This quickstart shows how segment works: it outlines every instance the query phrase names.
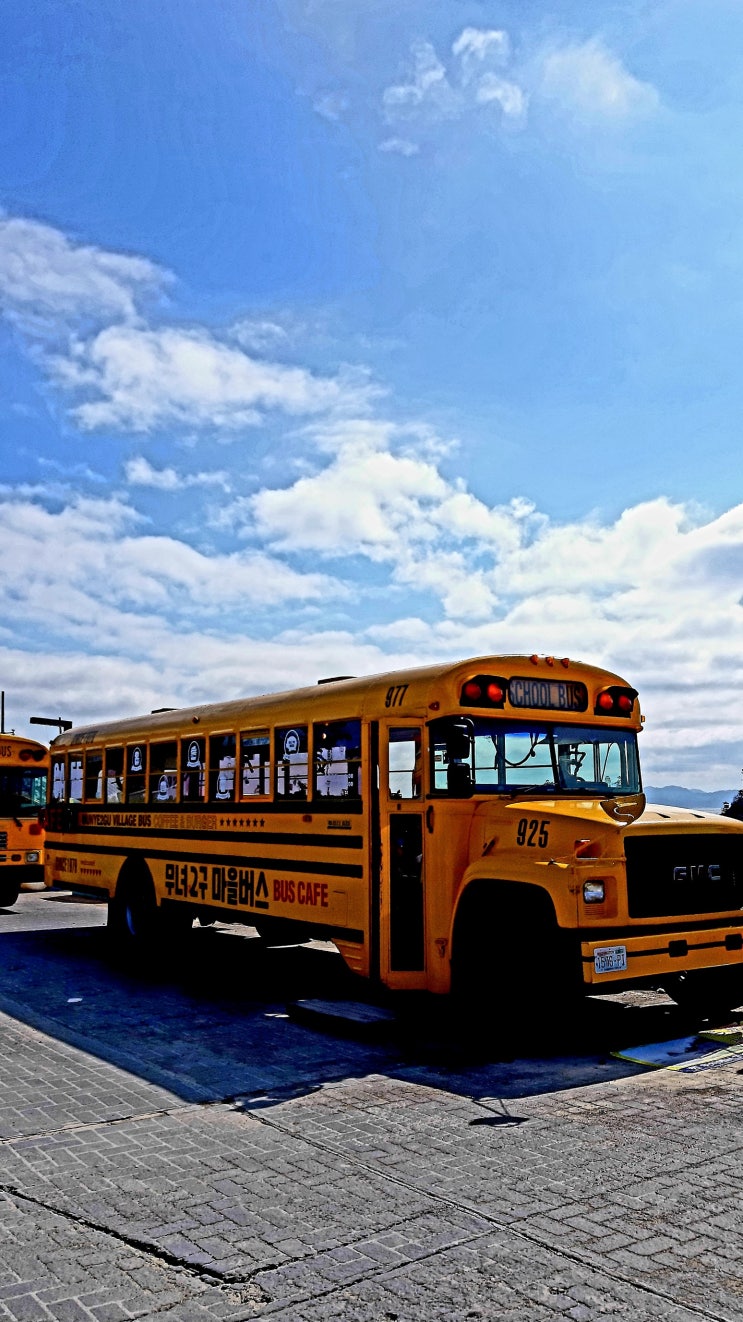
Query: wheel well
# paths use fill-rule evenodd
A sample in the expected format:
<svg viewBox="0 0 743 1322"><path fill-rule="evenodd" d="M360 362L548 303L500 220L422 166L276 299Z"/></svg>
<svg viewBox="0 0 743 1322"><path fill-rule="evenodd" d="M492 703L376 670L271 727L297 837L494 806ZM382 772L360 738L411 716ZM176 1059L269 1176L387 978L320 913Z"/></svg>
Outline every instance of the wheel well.
<svg viewBox="0 0 743 1322"><path fill-rule="evenodd" d="M510 922L528 920L532 932L535 927L541 931L556 926L556 915L552 899L540 886L522 883L485 879L480 879L469 884L460 897L454 918L452 942L452 954L456 957L458 945L465 941L473 926L492 923L501 929Z"/></svg>
<svg viewBox="0 0 743 1322"><path fill-rule="evenodd" d="M116 887L116 898L120 898L125 888L129 885L152 886L154 895L154 886L151 872L143 857L139 855L129 855L125 860L119 872Z"/></svg>

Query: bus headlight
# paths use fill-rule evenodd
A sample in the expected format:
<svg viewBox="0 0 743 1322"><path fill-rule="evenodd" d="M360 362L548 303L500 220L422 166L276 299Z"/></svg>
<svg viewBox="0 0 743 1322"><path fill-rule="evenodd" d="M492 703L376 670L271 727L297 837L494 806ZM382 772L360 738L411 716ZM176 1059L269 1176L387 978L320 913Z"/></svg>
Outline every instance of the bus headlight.
<svg viewBox="0 0 743 1322"><path fill-rule="evenodd" d="M605 898L605 884L603 880L599 879L585 881L583 885L583 899L586 904L592 904L603 903Z"/></svg>
<svg viewBox="0 0 743 1322"><path fill-rule="evenodd" d="M40 855L38 851L30 851L25 853L25 860L27 864L34 864L38 863L40 859Z"/></svg>

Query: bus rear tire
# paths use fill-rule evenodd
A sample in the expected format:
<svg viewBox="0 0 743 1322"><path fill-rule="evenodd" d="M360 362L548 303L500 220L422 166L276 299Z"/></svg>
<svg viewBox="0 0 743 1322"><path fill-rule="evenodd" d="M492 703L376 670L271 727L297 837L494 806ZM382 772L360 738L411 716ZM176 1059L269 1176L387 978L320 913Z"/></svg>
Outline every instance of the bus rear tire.
<svg viewBox="0 0 743 1322"><path fill-rule="evenodd" d="M107 923L107 929L116 946L121 949L144 950L154 946L159 931L158 912L153 884L148 868L125 868L119 879L114 897L109 901Z"/></svg>

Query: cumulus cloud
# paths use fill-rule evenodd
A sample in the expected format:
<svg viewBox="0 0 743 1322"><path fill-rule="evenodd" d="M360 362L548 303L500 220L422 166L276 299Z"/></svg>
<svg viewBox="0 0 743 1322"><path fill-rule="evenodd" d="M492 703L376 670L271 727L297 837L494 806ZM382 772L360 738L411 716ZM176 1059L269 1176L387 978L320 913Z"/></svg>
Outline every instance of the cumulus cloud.
<svg viewBox="0 0 743 1322"><path fill-rule="evenodd" d="M151 329L117 324L106 328L89 340L76 340L66 355L57 355L49 366L60 386L91 396L73 408L73 416L86 431L104 427L144 432L166 426L211 427L232 430L257 424L265 410L278 410L295 416L315 414L363 405L374 393L364 376L350 372L334 377L321 377L306 369L260 359L219 340L203 331L172 328Z"/></svg>
<svg viewBox="0 0 743 1322"><path fill-rule="evenodd" d="M206 427L231 431L256 425L269 410L297 417L364 409L376 392L363 370L346 368L337 374L324 375L265 357L270 348L276 353L288 336L281 326L265 319L243 319L222 336L197 328L149 324L142 312L143 297L163 290L170 277L148 260L75 243L59 231L33 220L0 217L0 298L4 314L21 330L49 378L73 396L72 415L83 430L106 428L144 432L168 426Z"/></svg>
<svg viewBox="0 0 743 1322"><path fill-rule="evenodd" d="M423 106L442 114L453 113L457 103L457 98L449 82L445 68L431 43L427 41L418 41L411 47L412 69L408 81L387 87L383 94L383 104L390 119L416 111Z"/></svg>
<svg viewBox="0 0 743 1322"><path fill-rule="evenodd" d="M336 91L331 91L318 94L313 101L313 108L317 114L329 121L336 122L342 119L348 108L348 100L344 93Z"/></svg>
<svg viewBox="0 0 743 1322"><path fill-rule="evenodd" d="M650 84L634 77L602 41L596 38L580 44L567 45L549 52L543 59L540 91L542 95L568 111L585 117L619 121L654 111L660 105L657 90Z"/></svg>
<svg viewBox="0 0 743 1322"><path fill-rule="evenodd" d="M0 295L5 313L19 319L46 319L52 324L80 317L133 321L137 316L137 300L144 295L160 292L170 281L171 275L145 258L106 251L91 245L75 243L57 229L34 220L15 217L0 217Z"/></svg>
<svg viewBox="0 0 743 1322"><path fill-rule="evenodd" d="M162 491L178 491L193 487L207 487L214 486L229 490L229 481L226 473L217 471L190 473L179 473L172 467L154 468L145 457L140 455L132 457L125 465L125 480L131 486L147 487Z"/></svg>
<svg viewBox="0 0 743 1322"><path fill-rule="evenodd" d="M462 60L464 80L469 80L474 76L478 68L487 61L494 60L500 63L505 63L510 55L510 39L504 30L487 30L468 27L463 30L453 44L451 52Z"/></svg>
<svg viewBox="0 0 743 1322"><path fill-rule="evenodd" d="M418 154L420 150L419 145L407 139L398 137L393 137L382 140L379 145L379 151L397 154L408 157Z"/></svg>
<svg viewBox="0 0 743 1322"><path fill-rule="evenodd" d="M121 499L69 501L50 511L40 498L7 493L0 528L0 643L10 661L5 684L28 689L30 675L44 679L43 695L57 691L60 712L77 718L298 684L331 672L367 673L447 658L515 652L547 652L607 664L638 687L649 719L642 741L646 776L653 784L678 778L720 789L736 783L743 729L738 698L743 672L743 504L715 518L662 498L632 506L613 520L593 516L558 524L524 501L489 506L460 483L448 481L431 460L400 452L401 437L390 427L386 446L377 432L359 454L350 445L324 455L325 468L282 489L261 492L247 506L254 545L240 552L197 549L174 537L154 535L146 521ZM318 556L332 558L350 571L361 555L374 565L374 588L354 587L318 569ZM348 611L348 628L328 628L328 616ZM56 670L59 690L45 685ZM296 612L290 628L286 608Z"/></svg>
<svg viewBox="0 0 743 1322"><path fill-rule="evenodd" d="M502 67L509 62L511 50L508 34L501 30L468 28L464 29L454 41L448 66L443 62L430 42L421 40L411 47L412 68L407 81L388 86L383 93L383 108L388 124L404 121L421 123L460 117L478 107L498 104L503 117L515 119L523 116L527 103L526 93L514 79L503 76ZM402 150L393 144L409 144L409 137L400 139L392 137L381 144L384 150ZM414 154L410 149L401 154Z"/></svg>
<svg viewBox="0 0 743 1322"><path fill-rule="evenodd" d="M21 628L82 641L96 649L130 651L132 640L143 634L148 615L162 612L171 622L197 615L213 624L223 612L276 608L282 605L344 598L345 588L322 573L298 571L260 548L226 553L201 551L172 536L151 534L146 521L123 500L78 498L53 511L37 500L5 499L0 530L0 617L6 621L7 642Z"/></svg>

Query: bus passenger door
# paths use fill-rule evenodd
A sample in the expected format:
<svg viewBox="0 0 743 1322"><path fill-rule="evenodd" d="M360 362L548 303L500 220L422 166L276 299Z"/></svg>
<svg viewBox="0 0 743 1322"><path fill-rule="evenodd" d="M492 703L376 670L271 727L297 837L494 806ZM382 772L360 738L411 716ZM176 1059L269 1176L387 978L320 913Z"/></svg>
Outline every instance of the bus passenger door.
<svg viewBox="0 0 743 1322"><path fill-rule="evenodd" d="M380 802L379 969L381 981L391 988L423 988L426 984L425 953L425 911L424 806L422 800L422 726L401 717L397 722L381 722L379 732L379 794Z"/></svg>

